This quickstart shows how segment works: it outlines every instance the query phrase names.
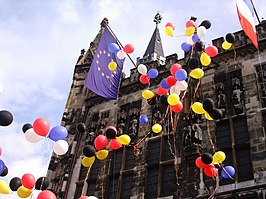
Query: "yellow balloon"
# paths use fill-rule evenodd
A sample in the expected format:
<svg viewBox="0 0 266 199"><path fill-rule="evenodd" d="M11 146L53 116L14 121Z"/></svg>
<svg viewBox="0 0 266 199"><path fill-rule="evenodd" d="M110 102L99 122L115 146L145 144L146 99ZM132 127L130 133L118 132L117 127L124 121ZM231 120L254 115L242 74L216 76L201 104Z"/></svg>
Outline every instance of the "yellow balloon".
<svg viewBox="0 0 266 199"><path fill-rule="evenodd" d="M118 137L117 138L118 142L119 142L124 145L129 145L129 144L131 141L130 135L129 137L127 134L123 134Z"/></svg>
<svg viewBox="0 0 266 199"><path fill-rule="evenodd" d="M143 98L148 99L149 99L155 96L155 95L152 91L148 90L143 90L142 94Z"/></svg>
<svg viewBox="0 0 266 199"><path fill-rule="evenodd" d="M152 131L155 133L160 133L162 130L162 126L159 124L154 124L152 127Z"/></svg>
<svg viewBox="0 0 266 199"><path fill-rule="evenodd" d="M82 160L82 164L84 167L88 167L92 166L95 160L95 156L91 156L93 157L84 157Z"/></svg>
<svg viewBox="0 0 266 199"><path fill-rule="evenodd" d="M0 180L0 194L9 194L11 191L9 187L9 186L5 180Z"/></svg>
<svg viewBox="0 0 266 199"><path fill-rule="evenodd" d="M178 94L174 93L173 93L169 95L167 99L167 100L170 106L171 105L174 106L172 105L177 105L179 103L180 99Z"/></svg>
<svg viewBox="0 0 266 199"><path fill-rule="evenodd" d="M171 26L167 26L166 28L165 26L165 34L168 36L173 36L173 32L174 32L173 28Z"/></svg>
<svg viewBox="0 0 266 199"><path fill-rule="evenodd" d="M109 153L109 151L105 149L101 150L96 153L96 157L100 160L102 160L106 159Z"/></svg>
<svg viewBox="0 0 266 199"><path fill-rule="evenodd" d="M117 69L117 65L116 62L112 61L108 64L108 66L109 70L114 71Z"/></svg>
<svg viewBox="0 0 266 199"><path fill-rule="evenodd" d="M200 68L196 68L192 70L189 75L194 78L197 79L199 79L203 77L204 75L204 71Z"/></svg>
<svg viewBox="0 0 266 199"><path fill-rule="evenodd" d="M198 102L194 102L192 105L192 110L197 114L205 114L205 111L203 107L202 103Z"/></svg>
<svg viewBox="0 0 266 199"><path fill-rule="evenodd" d="M20 186L17 190L17 195L21 198L26 198L30 196L32 192L32 190L24 187L25 186Z"/></svg>
<svg viewBox="0 0 266 199"><path fill-rule="evenodd" d="M213 117L212 119L208 112L205 112L205 118L208 120L213 120Z"/></svg>
<svg viewBox="0 0 266 199"><path fill-rule="evenodd" d="M222 151L217 151L213 156L213 162L214 164L221 163L225 160L226 156L224 152Z"/></svg>
<svg viewBox="0 0 266 199"><path fill-rule="evenodd" d="M195 27L188 27L187 29L186 27L185 34L188 36L190 36L194 34L195 32Z"/></svg>
<svg viewBox="0 0 266 199"><path fill-rule="evenodd" d="M201 60L202 65L206 66L210 65L211 61L211 59L209 55L208 55L204 52L203 52L200 57L200 62Z"/></svg>
<svg viewBox="0 0 266 199"><path fill-rule="evenodd" d="M232 43L227 43L229 42L225 41L222 43L222 48L226 50L230 49L232 45Z"/></svg>

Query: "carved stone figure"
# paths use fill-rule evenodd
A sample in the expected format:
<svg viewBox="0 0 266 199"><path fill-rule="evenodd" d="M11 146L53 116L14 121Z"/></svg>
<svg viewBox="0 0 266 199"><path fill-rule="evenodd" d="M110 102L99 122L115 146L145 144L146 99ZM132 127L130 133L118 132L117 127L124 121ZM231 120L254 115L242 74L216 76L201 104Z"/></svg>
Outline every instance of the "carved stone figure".
<svg viewBox="0 0 266 199"><path fill-rule="evenodd" d="M125 132L126 122L125 124L126 120L124 116L122 116L119 118L118 129L118 135L120 135L124 133Z"/></svg>
<svg viewBox="0 0 266 199"><path fill-rule="evenodd" d="M242 91L240 89L240 80L237 78L232 78L232 88L233 86L232 95L232 101L234 108L236 114L239 114L243 112L242 97Z"/></svg>
<svg viewBox="0 0 266 199"><path fill-rule="evenodd" d="M217 98L217 108L221 109L225 109L226 107L226 97L224 87L224 83L220 82L216 84Z"/></svg>

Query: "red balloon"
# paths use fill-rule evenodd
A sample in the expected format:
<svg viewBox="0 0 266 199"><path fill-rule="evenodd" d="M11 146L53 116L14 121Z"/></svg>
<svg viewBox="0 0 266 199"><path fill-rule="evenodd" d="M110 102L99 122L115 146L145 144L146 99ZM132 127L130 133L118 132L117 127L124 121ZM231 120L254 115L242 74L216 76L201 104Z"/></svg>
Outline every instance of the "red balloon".
<svg viewBox="0 0 266 199"><path fill-rule="evenodd" d="M0 146L0 157L2 154L2 148Z"/></svg>
<svg viewBox="0 0 266 199"><path fill-rule="evenodd" d="M171 106L170 107L171 110L175 112L180 112L183 108L183 104L180 100L179 103L177 105Z"/></svg>
<svg viewBox="0 0 266 199"><path fill-rule="evenodd" d="M106 136L102 135L98 135L95 139L94 141L95 149L98 150L104 149L107 145L108 144L108 140Z"/></svg>
<svg viewBox="0 0 266 199"><path fill-rule="evenodd" d="M54 193L48 190L43 190L45 191L40 192L37 198L38 199L57 199Z"/></svg>
<svg viewBox="0 0 266 199"><path fill-rule="evenodd" d="M21 182L24 187L29 189L33 189L33 188L35 185L35 177L31 174L27 173L23 175L21 179Z"/></svg>
<svg viewBox="0 0 266 199"><path fill-rule="evenodd" d="M157 94L160 95L164 95L168 93L169 89L165 89L160 86L157 91Z"/></svg>
<svg viewBox="0 0 266 199"><path fill-rule="evenodd" d="M134 52L135 48L133 45L134 44L127 44L123 49L123 51L129 54L133 52Z"/></svg>
<svg viewBox="0 0 266 199"><path fill-rule="evenodd" d="M149 79L148 75L143 75L143 73L140 77L140 79L139 79L142 84L148 84L150 81L150 77Z"/></svg>
<svg viewBox="0 0 266 199"><path fill-rule="evenodd" d="M46 119L43 118L39 118L35 120L33 124L33 128L36 134L37 134L41 136L46 136L49 132L50 128L50 124L49 123Z"/></svg>
<svg viewBox="0 0 266 199"><path fill-rule="evenodd" d="M86 196L82 196L78 199L88 199L90 197Z"/></svg>
<svg viewBox="0 0 266 199"><path fill-rule="evenodd" d="M218 53L218 49L214 46L209 46L205 49L205 53L211 57L215 57Z"/></svg>
<svg viewBox="0 0 266 199"><path fill-rule="evenodd" d="M199 168L204 168L209 166L211 165L205 164L203 163L201 159L201 157L198 157L195 162L196 166Z"/></svg>
<svg viewBox="0 0 266 199"><path fill-rule="evenodd" d="M110 149L115 150L116 150L122 147L122 144L116 139L111 139L109 146L110 146Z"/></svg>
<svg viewBox="0 0 266 199"><path fill-rule="evenodd" d="M167 85L171 86L175 85L176 81L177 81L175 77L176 76L168 76L166 79L166 81Z"/></svg>
<svg viewBox="0 0 266 199"><path fill-rule="evenodd" d="M190 20L186 22L186 28L191 27L196 27L196 25L195 21L191 20Z"/></svg>
<svg viewBox="0 0 266 199"><path fill-rule="evenodd" d="M175 29L175 25L173 23L169 22L165 25L165 27L169 26L173 28L174 31Z"/></svg>
<svg viewBox="0 0 266 199"><path fill-rule="evenodd" d="M218 172L216 168L212 165L208 165L210 166L204 168L204 173L209 177L213 177L217 176Z"/></svg>
<svg viewBox="0 0 266 199"><path fill-rule="evenodd" d="M170 69L171 74L174 76L175 76L176 71L183 68L182 67L180 64L173 64Z"/></svg>

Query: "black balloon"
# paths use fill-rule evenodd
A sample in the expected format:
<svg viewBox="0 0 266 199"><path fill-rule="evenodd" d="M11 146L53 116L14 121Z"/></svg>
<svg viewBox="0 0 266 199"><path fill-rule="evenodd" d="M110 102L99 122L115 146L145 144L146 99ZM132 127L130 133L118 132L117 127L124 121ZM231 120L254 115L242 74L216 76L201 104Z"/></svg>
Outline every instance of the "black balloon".
<svg viewBox="0 0 266 199"><path fill-rule="evenodd" d="M16 177L15 177L11 179L9 185L9 186L12 191L17 191L18 188L22 185L21 180L20 178Z"/></svg>
<svg viewBox="0 0 266 199"><path fill-rule="evenodd" d="M211 164L213 160L213 156L209 153L203 153L201 157L202 162L205 164Z"/></svg>
<svg viewBox="0 0 266 199"><path fill-rule="evenodd" d="M203 51L205 48L205 44L201 41L197 42L195 44L195 49L198 51Z"/></svg>
<svg viewBox="0 0 266 199"><path fill-rule="evenodd" d="M3 171L0 175L1 176L3 177L7 175L8 173L8 169L5 165L5 167Z"/></svg>
<svg viewBox="0 0 266 199"><path fill-rule="evenodd" d="M208 112L211 118L216 119L221 119L223 117L223 113L220 109L214 108L214 109L209 112Z"/></svg>
<svg viewBox="0 0 266 199"><path fill-rule="evenodd" d="M106 128L105 133L106 137L109 139L115 139L116 138L117 130L116 131L115 127L109 127L111 128Z"/></svg>
<svg viewBox="0 0 266 199"><path fill-rule="evenodd" d="M9 111L3 110L1 111L0 112L0 126L6 126L10 125L13 121L13 116Z"/></svg>
<svg viewBox="0 0 266 199"><path fill-rule="evenodd" d="M228 33L225 38L228 43L234 43L235 41L235 35L232 33Z"/></svg>
<svg viewBox="0 0 266 199"><path fill-rule="evenodd" d="M23 125L22 130L24 133L29 129L34 127L30 124L28 123L27 123Z"/></svg>
<svg viewBox="0 0 266 199"><path fill-rule="evenodd" d="M202 23L198 26L203 26L207 29L209 29L211 26L211 22L209 20L206 20L202 21Z"/></svg>
<svg viewBox="0 0 266 199"><path fill-rule="evenodd" d="M40 177L35 183L35 189L40 190L46 190L47 189L49 185L49 181L48 178L44 177Z"/></svg>
<svg viewBox="0 0 266 199"><path fill-rule="evenodd" d="M83 154L87 157L91 157L95 155L96 152L94 147L91 145L88 145L84 146L83 150Z"/></svg>
<svg viewBox="0 0 266 199"><path fill-rule="evenodd" d="M167 102L168 95L161 95L160 98L160 103L163 105L168 105L168 100Z"/></svg>
<svg viewBox="0 0 266 199"><path fill-rule="evenodd" d="M78 123L77 126L77 130L82 133L84 133L86 128L85 124L83 123Z"/></svg>
<svg viewBox="0 0 266 199"><path fill-rule="evenodd" d="M194 57L190 59L189 58L188 65L190 69L194 69L198 67L199 63L199 59L195 57Z"/></svg>
<svg viewBox="0 0 266 199"><path fill-rule="evenodd" d="M150 105L155 105L157 101L156 98L156 96L150 99L147 99L147 103Z"/></svg>
<svg viewBox="0 0 266 199"><path fill-rule="evenodd" d="M215 107L215 105L214 101L210 98L206 98L203 102L203 106L204 110L208 112L208 113L212 111Z"/></svg>

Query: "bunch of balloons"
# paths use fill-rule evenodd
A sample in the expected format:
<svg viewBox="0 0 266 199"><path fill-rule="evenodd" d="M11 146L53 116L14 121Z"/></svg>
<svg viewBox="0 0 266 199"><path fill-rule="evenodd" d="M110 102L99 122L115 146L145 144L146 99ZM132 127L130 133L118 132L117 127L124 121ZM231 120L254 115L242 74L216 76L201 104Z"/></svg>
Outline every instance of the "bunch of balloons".
<svg viewBox="0 0 266 199"><path fill-rule="evenodd" d="M8 169L3 160L0 159L0 176L3 177L7 175L8 173ZM2 149L0 146L0 157L2 154Z"/></svg>
<svg viewBox="0 0 266 199"><path fill-rule="evenodd" d="M13 121L13 117L12 113L6 110L1 110L0 113L0 126L9 126Z"/></svg>
<svg viewBox="0 0 266 199"><path fill-rule="evenodd" d="M117 58L121 59L121 60L125 58L127 54L130 54L134 52L135 48L132 44L128 44L124 47L123 48L122 50L117 43L110 43L108 46L108 48L109 52L114 53L116 54ZM111 61L108 65L109 70L114 71L117 69L117 63L113 61Z"/></svg>
<svg viewBox="0 0 266 199"><path fill-rule="evenodd" d="M34 121L32 126L30 123L23 124L22 130L25 134L25 137L28 142L32 143L36 143L40 141L42 139L47 137L48 138L55 142L54 148L53 151L58 155L64 155L68 150L69 146L67 142L65 140L68 134L68 132L66 128L62 126L56 126L51 129L50 128L50 124L46 119L42 118L39 118Z"/></svg>
<svg viewBox="0 0 266 199"><path fill-rule="evenodd" d="M99 135L95 138L94 142L94 146L90 145L88 145L84 146L83 151L84 156L85 156L82 160L82 165L85 167L91 167L95 160L95 155L99 160L103 160L106 159L109 153L108 149L115 150L116 150L122 147L122 145L128 145L131 141L130 137L126 134L123 134L117 137L117 129L113 126L109 126L105 128L105 135Z"/></svg>
<svg viewBox="0 0 266 199"><path fill-rule="evenodd" d="M158 70L154 68L147 70L147 67L143 64L139 64L141 65L138 65L137 69L140 74L141 74L139 79L142 84L147 84L151 81L149 80L152 79L156 78L159 74Z"/></svg>
<svg viewBox="0 0 266 199"><path fill-rule="evenodd" d="M223 117L223 113L221 109L215 108L215 104L213 100L210 98L206 98L203 102L203 103L198 102L194 102L192 105L192 110L197 114L204 114L206 119L210 120L217 119L221 119Z"/></svg>
<svg viewBox="0 0 266 199"><path fill-rule="evenodd" d="M204 170L205 175L209 177L216 177L218 174L218 168L221 168L221 177L226 179L230 178L232 179L235 174L235 169L231 166L227 166L223 167L222 164L226 157L225 153L221 151L216 151L213 156L209 153L203 153L200 158L199 156L196 160L195 163L198 168L203 168Z"/></svg>
<svg viewBox="0 0 266 199"><path fill-rule="evenodd" d="M230 49L232 45L235 41L235 35L233 33L230 33L226 34L225 40L222 44L222 48L225 50L226 50Z"/></svg>
<svg viewBox="0 0 266 199"><path fill-rule="evenodd" d="M43 195L48 196L50 196L46 198L56 199L56 198L53 192L45 190L48 188L49 184L49 180L45 177L41 177L36 181L35 182L35 178L31 173L27 173L22 176L22 178L16 177L12 178L9 183L9 186L6 181L2 180L0 180L0 193L3 194L8 194L12 191L16 191L18 196L21 198L26 198L30 196L34 190L41 190L46 192L41 192L39 194L38 199L44 199ZM53 196L55 197L50 197Z"/></svg>
<svg viewBox="0 0 266 199"><path fill-rule="evenodd" d="M169 22L165 25L165 34L168 36L173 36L174 31L175 29L175 25L173 23Z"/></svg>

